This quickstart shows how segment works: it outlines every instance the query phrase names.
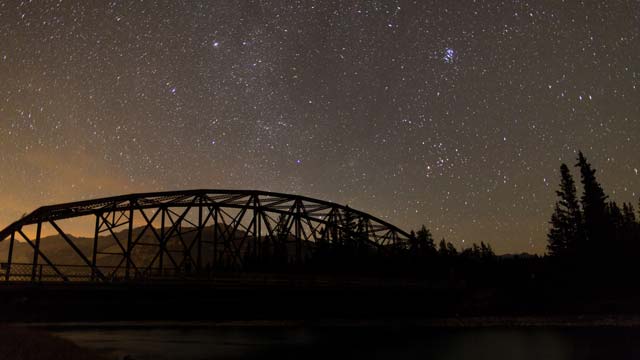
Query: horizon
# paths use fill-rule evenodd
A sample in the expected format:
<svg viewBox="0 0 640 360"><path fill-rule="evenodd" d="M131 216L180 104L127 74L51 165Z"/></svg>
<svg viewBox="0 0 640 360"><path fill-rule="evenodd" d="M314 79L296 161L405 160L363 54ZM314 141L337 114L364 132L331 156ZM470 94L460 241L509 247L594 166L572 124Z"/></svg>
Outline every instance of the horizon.
<svg viewBox="0 0 640 360"><path fill-rule="evenodd" d="M94 238L89 227L83 228L79 226L80 232L75 234L73 231L65 231L65 235L78 239L86 239L90 240ZM55 230L50 230L41 232L41 240L49 238L53 239L61 237ZM543 256L547 254L541 254L526 252L520 252L518 253L496 253L495 256L501 256L534 255ZM30 237L35 237L35 229L23 229L25 234ZM466 249L471 249L473 245L480 245L480 242L476 243L469 243L467 247L460 247L456 249L459 251L463 251ZM132 228L134 233L138 230L145 229L146 225L142 224L141 225L137 225ZM26 241L16 236L16 242L26 245ZM122 229L114 232L117 234L122 234L127 232L127 229ZM153 228L160 229L161 227L155 220L153 223ZM204 229L212 228L216 225L213 224L202 227ZM197 228L197 226L191 225L192 226L187 225L182 228ZM8 244L8 239L4 239L0 243ZM60 242L55 245L67 246L64 243ZM101 235L101 237L107 238L111 237L108 235ZM171 227L170 225L165 225L165 230ZM4 229L0 227L0 231ZM237 230L243 232L243 230Z"/></svg>

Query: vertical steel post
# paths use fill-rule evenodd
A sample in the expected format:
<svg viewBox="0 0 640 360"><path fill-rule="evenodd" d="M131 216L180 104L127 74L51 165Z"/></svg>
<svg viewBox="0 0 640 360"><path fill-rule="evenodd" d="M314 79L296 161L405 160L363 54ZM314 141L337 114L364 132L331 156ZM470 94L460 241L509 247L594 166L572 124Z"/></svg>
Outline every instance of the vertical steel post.
<svg viewBox="0 0 640 360"><path fill-rule="evenodd" d="M160 275L161 277L163 273L163 260L164 252L165 230L165 208L163 205L160 209L161 213L161 223L160 240L159 238L160 244L159 266Z"/></svg>
<svg viewBox="0 0 640 360"><path fill-rule="evenodd" d="M302 264L302 244L300 224L300 200L296 200L296 207L294 220L296 243L296 260L298 264Z"/></svg>
<svg viewBox="0 0 640 360"><path fill-rule="evenodd" d="M203 222L202 216L203 218L202 210L203 212L202 205L202 198L199 199L198 216L198 229L199 227L197 242L197 260L196 267L198 272L201 271L201 265L202 239L202 234L204 230L202 220Z"/></svg>
<svg viewBox="0 0 640 360"><path fill-rule="evenodd" d="M257 260L258 252L259 241L258 234L258 223L259 219L258 214L258 195L254 193L253 198L253 225L254 223L253 230L253 239L254 243L253 252L253 258Z"/></svg>
<svg viewBox="0 0 640 360"><path fill-rule="evenodd" d="M39 249L41 237L41 231L42 223L39 221L37 224L36 236L36 240L34 250L34 255L32 265L32 273L31 282L35 282L37 276L37 272L39 253Z"/></svg>
<svg viewBox="0 0 640 360"><path fill-rule="evenodd" d="M128 218L129 223L127 240L126 255L125 253L126 259L125 277L128 281L130 278L131 256L132 237L133 225L133 200L130 200L129 209L129 220Z"/></svg>
<svg viewBox="0 0 640 360"><path fill-rule="evenodd" d="M245 252L244 253L244 258L251 258L253 249L253 245L252 240L250 236L252 232L252 225L253 227L251 220L246 228L246 232L244 236L247 240L247 248ZM251 205L248 204L251 203L251 199L250 199L246 206L247 206L248 210L247 208L245 211L245 215L246 213L251 206ZM237 250L240 251L240 249Z"/></svg>
<svg viewBox="0 0 640 360"><path fill-rule="evenodd" d="M5 280L8 281L10 280L10 275L12 264L12 260L13 252L15 237L15 232L14 230L11 234L9 249L7 261L7 267L5 276Z"/></svg>
<svg viewBox="0 0 640 360"><path fill-rule="evenodd" d="M257 210L256 209L257 215L256 214L257 228L257 235L256 235L258 242L258 254L257 254L259 258L262 258L263 252L263 242L261 234L262 224L261 217L261 213Z"/></svg>
<svg viewBox="0 0 640 360"><path fill-rule="evenodd" d="M214 219L213 240L213 257L212 266L217 267L218 263L217 249L218 241L218 206L214 207Z"/></svg>
<svg viewBox="0 0 640 360"><path fill-rule="evenodd" d="M94 281L96 276L97 256L98 243L100 224L100 215L96 214L96 220L95 225L94 238L92 250L92 261L91 280Z"/></svg>

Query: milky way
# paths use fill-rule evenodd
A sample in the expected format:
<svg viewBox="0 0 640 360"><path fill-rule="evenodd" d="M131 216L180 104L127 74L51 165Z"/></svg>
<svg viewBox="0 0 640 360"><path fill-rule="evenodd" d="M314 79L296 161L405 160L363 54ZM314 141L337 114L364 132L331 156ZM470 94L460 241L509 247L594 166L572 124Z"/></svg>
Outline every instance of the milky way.
<svg viewBox="0 0 640 360"><path fill-rule="evenodd" d="M0 228L40 205L134 192L197 188L258 189L300 194L351 205L409 230L425 223L438 239L444 237L461 247L479 241L490 242L498 252L544 252L548 220L554 203L560 162L573 163L580 148L598 171L598 178L613 200L638 202L640 157L640 2L636 1L317 1L85 1L0 1Z"/></svg>

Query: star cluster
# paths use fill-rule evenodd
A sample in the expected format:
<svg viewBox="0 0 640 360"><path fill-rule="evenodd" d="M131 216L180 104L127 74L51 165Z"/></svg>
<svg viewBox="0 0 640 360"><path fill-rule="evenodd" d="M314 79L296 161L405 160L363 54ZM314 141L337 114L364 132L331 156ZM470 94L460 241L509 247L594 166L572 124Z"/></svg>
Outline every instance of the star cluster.
<svg viewBox="0 0 640 360"><path fill-rule="evenodd" d="M411 230L425 223L438 238L444 237L458 246L481 241L490 242L498 252L544 252L547 222L553 206L560 162L573 163L580 148L598 170L598 178L614 200L638 202L640 157L640 2L630 0L558 1L141 1L0 1L0 226L41 205L131 192L197 188L249 188L301 194L348 204Z"/></svg>

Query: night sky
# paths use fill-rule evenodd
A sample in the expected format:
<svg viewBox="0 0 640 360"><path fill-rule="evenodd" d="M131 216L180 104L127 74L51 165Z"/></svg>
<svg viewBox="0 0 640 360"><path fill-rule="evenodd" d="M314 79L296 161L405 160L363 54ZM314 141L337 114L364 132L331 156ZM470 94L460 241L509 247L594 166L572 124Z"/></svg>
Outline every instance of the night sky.
<svg viewBox="0 0 640 360"><path fill-rule="evenodd" d="M497 252L543 252L562 161L573 166L578 149L585 152L606 192L615 200L638 203L640 188L640 4L638 0L538 1L170 1L0 1L0 228L42 205L134 192L203 188L257 189L299 194L350 205L409 230L426 224L438 239L444 237L459 247L482 241L491 243Z"/></svg>

